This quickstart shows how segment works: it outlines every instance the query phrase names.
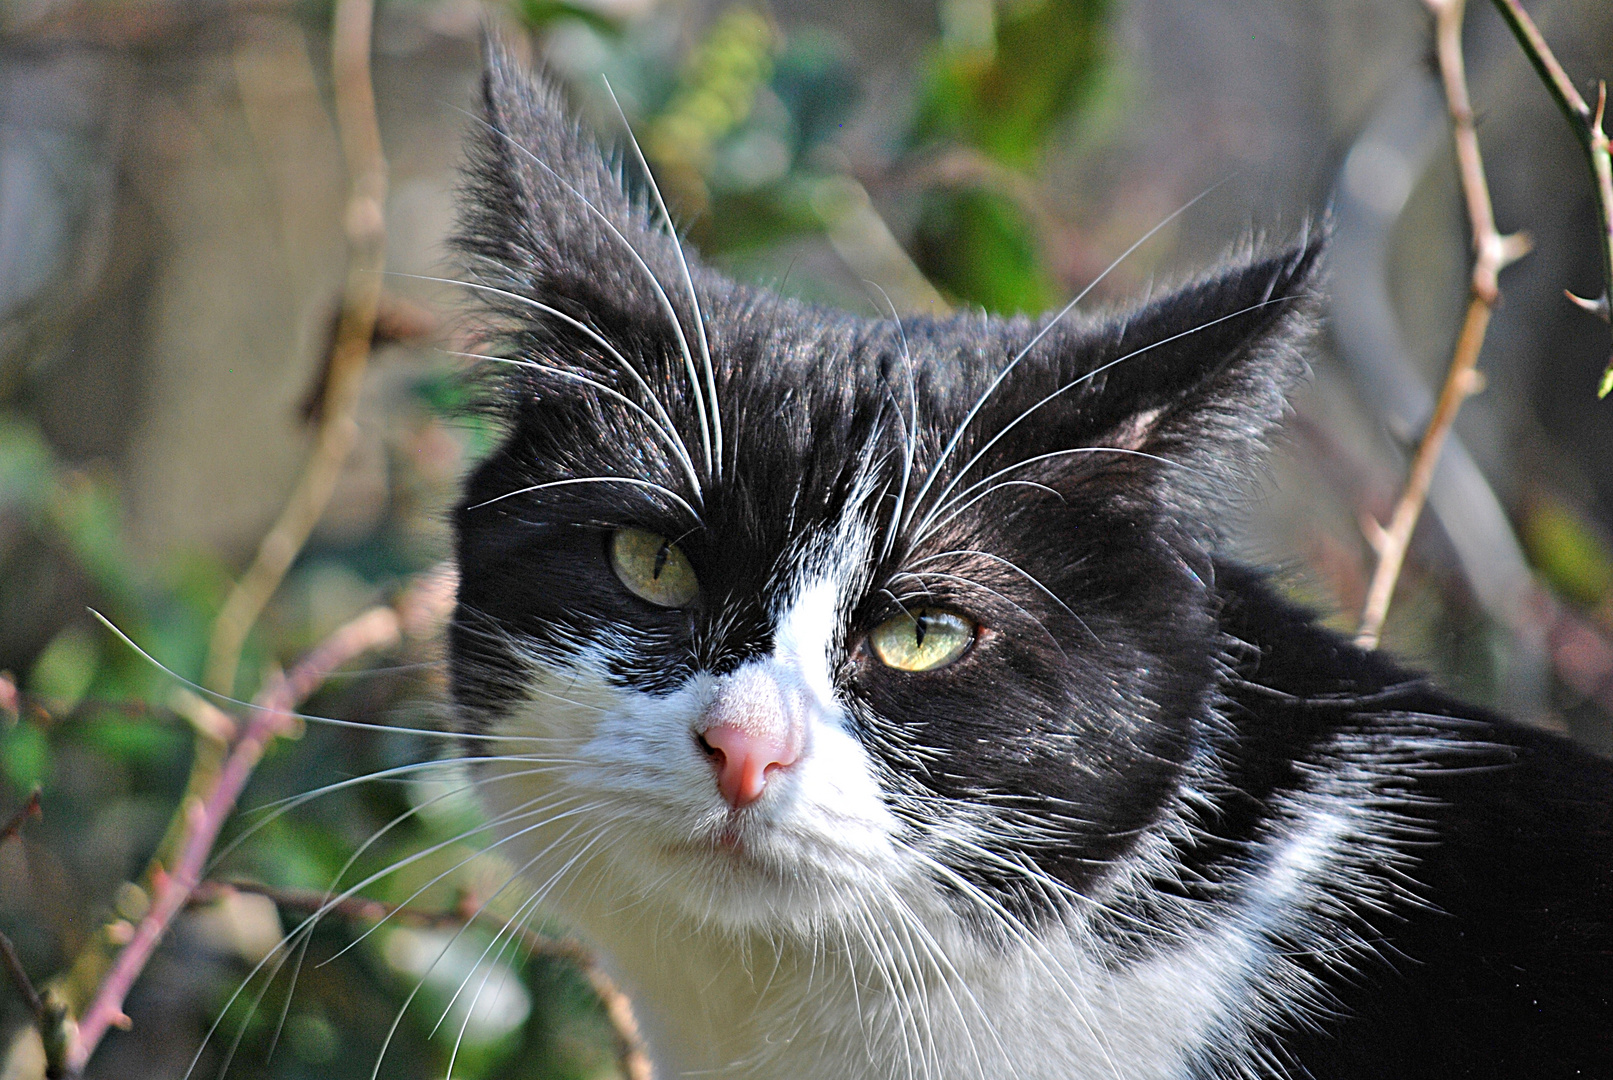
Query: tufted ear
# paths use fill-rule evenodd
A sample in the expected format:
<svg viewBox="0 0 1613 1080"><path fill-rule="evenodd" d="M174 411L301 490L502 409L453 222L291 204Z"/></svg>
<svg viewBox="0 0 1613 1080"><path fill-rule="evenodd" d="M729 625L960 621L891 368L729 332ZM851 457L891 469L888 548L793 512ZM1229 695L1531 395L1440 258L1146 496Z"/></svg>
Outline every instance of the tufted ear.
<svg viewBox="0 0 1613 1080"><path fill-rule="evenodd" d="M1183 440L1216 443L1260 438L1279 420L1289 387L1303 371L1298 346L1310 330L1314 315L1314 285L1324 244L1319 233L1276 255L1229 262L1208 275L1116 319L1095 335L1094 346L1082 362L1094 383L1087 424L1112 434L1115 444L1135 448L1171 449ZM1228 447L1215 444L1210 452L1224 452Z"/></svg>
<svg viewBox="0 0 1613 1080"><path fill-rule="evenodd" d="M1249 483L1270 431L1281 419L1288 392L1305 370L1300 348L1314 325L1315 285L1325 237L1315 233L1276 255L1230 260L1203 278L1127 311L1084 323L1062 320L1027 328L1023 370L1014 372L1010 391L981 428L1005 433L987 464L1002 469L1017 461L1034 463L1018 476L1067 492L1096 481L1099 488L1160 507L1166 513L1206 523L1218 516L1212 509Z"/></svg>
<svg viewBox="0 0 1613 1080"><path fill-rule="evenodd" d="M455 244L474 280L485 285L483 301L523 323L535 320L533 307L490 290L496 289L552 307L595 326L612 325L625 319L648 326L659 320L669 332L668 308L676 309L686 332L693 332L678 243L662 220L660 209L635 196L591 135L573 120L559 88L546 77L529 73L491 35L486 39L481 114L472 131Z"/></svg>

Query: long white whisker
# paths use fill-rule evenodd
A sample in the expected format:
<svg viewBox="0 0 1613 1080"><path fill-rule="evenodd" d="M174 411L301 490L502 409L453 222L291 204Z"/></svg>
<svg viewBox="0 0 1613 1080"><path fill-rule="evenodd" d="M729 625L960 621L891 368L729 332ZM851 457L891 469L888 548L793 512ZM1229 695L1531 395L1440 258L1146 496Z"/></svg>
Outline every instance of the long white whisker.
<svg viewBox="0 0 1613 1080"><path fill-rule="evenodd" d="M925 524L942 510L949 492L965 477L972 468L1001 438L1038 409L1063 393L1092 379L1115 366L1159 347L1270 305L1287 301L1289 296L1270 298L1135 349L1080 376L1060 387L1027 409L989 439L942 489L936 497L935 505L920 526L920 532L924 531Z"/></svg>
<svg viewBox="0 0 1613 1080"><path fill-rule="evenodd" d="M634 364L629 363L618 349L592 327L559 309L532 298L482 283L424 275L391 272L392 276L445 284L491 293L524 305L568 324L592 340L612 358L635 382L659 415L659 423L654 425L669 437L669 444L685 473L697 502L703 503L703 490L691 458L666 408ZM470 353L451 353L465 358L506 359ZM554 372L580 378L581 376L555 368ZM544 367L528 361L512 361L538 367ZM625 401L644 412L638 405L623 397ZM601 387L611 393L617 392Z"/></svg>
<svg viewBox="0 0 1613 1080"><path fill-rule="evenodd" d="M940 559L955 555L977 555L996 562L1019 574L1048 597L1098 641L1083 619L1049 588L1037 578L1007 558L978 549L955 549L927 556L916 561L910 565L915 568Z"/></svg>
<svg viewBox="0 0 1613 1080"><path fill-rule="evenodd" d="M1007 474L1044 461L1073 455L1106 453L1140 457L1183 470L1207 479L1214 479L1207 474L1184 463L1158 455L1128 448L1099 446L1073 448L1037 455L998 470L959 493L948 503L937 508L936 512L946 511L945 516L933 522L928 517L916 534L915 544L921 542L991 493L995 486L970 499L970 494ZM1024 481L1010 481L996 487L1008 484L1034 486L1063 499L1060 493L1045 485Z"/></svg>
<svg viewBox="0 0 1613 1080"><path fill-rule="evenodd" d="M939 571L905 571L893 576L893 581L897 578L904 577L925 578L934 577L952 581L983 590L1019 611L1037 625L1061 653L1067 657L1058 640L1040 619L1013 600L999 592L972 579Z"/></svg>
<svg viewBox="0 0 1613 1080"><path fill-rule="evenodd" d="M530 920L549 891L604 835L604 829L599 829L549 880L542 888L535 890L496 934L458 989L431 1034L435 1033L479 966L485 962L488 952L501 936L507 935L505 942L483 976L482 983L466 1010L466 1015L457 1034L444 1080L452 1080L452 1070L458 1056L471 1018L493 971L503 960L504 955L518 938L513 929L516 925ZM533 864L529 863L521 869L522 873ZM507 970L501 978L508 978Z"/></svg>
<svg viewBox="0 0 1613 1080"><path fill-rule="evenodd" d="M913 510L917 510L935 479L940 475L942 467L963 437L968 427L990 397L1030 351L1037 344L1100 283L1129 256L1171 222L1226 181L1221 181L1203 191L1163 219L1130 246L1058 312L1013 358L991 382L962 420L930 469L913 503Z"/></svg>
<svg viewBox="0 0 1613 1080"><path fill-rule="evenodd" d="M517 358L500 357L486 354L450 351L449 355L511 365L541 372L550 376L572 380L588 386L623 404L641 416L655 434L672 452L696 496L696 501L700 502L701 490L697 475L675 430L669 430L639 404L613 388L581 373L554 366Z"/></svg>
<svg viewBox="0 0 1613 1080"><path fill-rule="evenodd" d="M488 735L406 727L361 721L346 720L287 710L286 716L307 722L339 728L472 742L500 742L545 741L544 737ZM265 712L266 706L236 698L209 688L179 674L150 654L102 614L92 608L86 608L92 616L143 659L181 685L214 700L254 712Z"/></svg>
<svg viewBox="0 0 1613 1080"><path fill-rule="evenodd" d="M371 1080L376 1080L382 1063L404 1015L426 982L426 975L422 975L398 1011L377 1055L376 1063L372 1071ZM445 944L437 956L427 968L427 974L435 968L457 942L470 928L471 922L466 920ZM519 878L524 871L540 859L557 844L568 838L577 829L573 827L514 873L501 887L500 891Z"/></svg>
<svg viewBox="0 0 1613 1080"><path fill-rule="evenodd" d="M598 476L564 479L526 486L468 507L467 510L475 510L507 499L548 489L593 483L620 483L639 487L662 494L679 505L697 523L700 519L698 513L681 497L662 485L633 477Z"/></svg>
<svg viewBox="0 0 1613 1080"><path fill-rule="evenodd" d="M994 1020L985 1010L934 936L900 896L887 884L883 891L899 912L906 911L911 917L909 924L928 945L928 951L941 976L941 985L951 1002L974 1062L977 1076L984 1080L987 1074L961 1002L951 988L953 981L968 1000L975 1014L979 1016L1003 1061L1008 1062L1017 1076L1017 1069L1012 1066L1012 1056L1008 1054ZM948 981L947 972L951 975L952 981Z"/></svg>
<svg viewBox="0 0 1613 1080"><path fill-rule="evenodd" d="M255 834L288 813L316 798L365 783L387 779L411 772L439 768L452 759L432 759L353 777L265 804L242 812L263 815L213 855L204 877ZM444 794L449 796L501 780L524 777L568 766L582 765L587 763L576 759L547 759L526 755L498 755L475 758L476 763L536 763L543 767L496 774L490 777L480 777Z"/></svg>
<svg viewBox="0 0 1613 1080"><path fill-rule="evenodd" d="M921 861L978 904L986 912L994 917L1000 927L1023 947L1027 954L1048 976L1048 981L1070 1006L1073 1014L1082 1024L1098 1046L1111 1073L1118 1078L1122 1075L1111 1055L1107 1041L1093 1021L1084 1002L1076 1002L1065 987L1076 983L1060 965L1050 965L1050 958L1045 955L1045 948L1028 928L1003 905L937 859L921 852L914 852ZM1023 875L1024 868L1012 863L1007 864ZM978 845L970 845L971 849L978 849Z"/></svg>
<svg viewBox="0 0 1613 1080"><path fill-rule="evenodd" d="M388 922L398 909L405 907L434 885L487 852L538 829L597 808L599 804L589 803L558 814L554 814L499 839L489 846L467 856L429 880L413 892L393 910L374 923L355 939L321 964L327 964L337 959ZM547 813L557 806L580 799L580 794L557 799L549 805L517 814L510 814L489 825L485 825L427 849L422 853L408 857L372 875L345 893L344 898L364 887L418 860L421 854L433 852L476 832L484 831L491 825L511 822Z"/></svg>
<svg viewBox="0 0 1613 1080"><path fill-rule="evenodd" d="M423 279L488 291L527 305L565 321L589 336L611 355L639 388L653 407L667 430L677 442L677 452L698 503L703 506L703 489L693 464L692 457L666 406L635 364L628 361L622 353L596 330L560 310L531 298L481 283L447 279L423 277ZM495 269L508 273L509 268L485 255L475 256L493 265ZM413 277L420 275L399 275Z"/></svg>
<svg viewBox="0 0 1613 1080"><path fill-rule="evenodd" d="M904 327L896 308L885 290L875 282L864 279L865 283L878 290L885 300L897 329L902 349L903 366L906 377L911 418L902 418L899 406L896 413L901 420L904 448L903 470L891 517L887 527L881 558L888 558L895 545L917 452L918 427L919 421L916 387L910 350Z"/></svg>
<svg viewBox="0 0 1613 1080"><path fill-rule="evenodd" d="M602 75L606 88L625 130L630 145L647 180L677 257L693 310L693 318L698 337L710 400L716 475L720 478L723 472L723 432L721 422L720 407L709 344L699 300L684 250L657 182L608 79Z"/></svg>
<svg viewBox="0 0 1613 1080"><path fill-rule="evenodd" d="M504 140L552 177L574 196L580 200L621 243L647 277L662 306L671 319L694 394L694 401L702 434L703 447L708 475L711 475L712 459L711 434L699 380L688 343L675 307L657 277L637 249L605 214L546 163L510 136L479 117L473 118L498 137Z"/></svg>

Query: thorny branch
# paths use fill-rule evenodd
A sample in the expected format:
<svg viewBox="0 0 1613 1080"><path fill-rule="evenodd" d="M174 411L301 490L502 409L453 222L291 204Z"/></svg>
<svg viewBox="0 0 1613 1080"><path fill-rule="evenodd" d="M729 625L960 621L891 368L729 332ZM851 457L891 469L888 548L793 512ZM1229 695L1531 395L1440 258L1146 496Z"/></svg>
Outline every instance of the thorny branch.
<svg viewBox="0 0 1613 1080"><path fill-rule="evenodd" d="M34 1019L45 1053L45 1075L48 1080L54 1080L65 1075L67 1050L74 1037L74 1028L65 1003L50 990L41 993L29 978L11 941L5 934L0 933L0 961ZM42 817L40 790L36 787L27 801L0 830L0 844L19 834L22 827L29 819Z"/></svg>
<svg viewBox="0 0 1613 1080"><path fill-rule="evenodd" d="M433 911L356 896L332 902L329 894L310 890L281 889L246 881L206 881L195 890L192 899L199 904L214 901L233 891L265 896L282 909L310 913L326 910L350 919L374 923L389 919L427 927L459 925L481 920L503 931L504 921L495 919L468 895L453 911ZM630 1000L600 964L597 955L573 939L552 937L523 926L515 930L529 954L558 957L574 964L589 981L619 1039L622 1071L629 1080L652 1080L653 1070Z"/></svg>
<svg viewBox="0 0 1613 1080"><path fill-rule="evenodd" d="M252 716L239 735L209 788L186 799L183 809L184 828L173 868L153 874L151 905L109 970L80 1021L78 1037L67 1059L73 1074L81 1071L110 1026L128 1026L129 1020L123 1012L123 1002L176 915L190 900L222 827L268 744L295 724L294 709L338 667L366 652L394 644L400 637L400 616L392 608L378 607L365 612L336 631L287 674L272 679L255 700Z"/></svg>
<svg viewBox="0 0 1613 1080"><path fill-rule="evenodd" d="M385 235L384 206L387 189L387 167L381 146L370 67L373 0L340 0L335 9L332 54L337 125L352 187L343 220L349 248L348 272L337 332L331 346L316 441L303 472L279 519L264 537L252 564L228 597L216 618L203 681L210 689L231 694L242 647L253 625L323 514L358 432L354 417L371 348L382 286Z"/></svg>
<svg viewBox="0 0 1613 1080"><path fill-rule="evenodd" d="M14 948L8 937L0 932L0 957L12 981L23 997L30 1011L34 1016L42 1033L46 1031L45 1004L26 973ZM17 834L27 820L41 816L40 793L36 787L27 801L0 830L0 844Z"/></svg>
<svg viewBox="0 0 1613 1080"><path fill-rule="evenodd" d="M1466 0L1424 0L1434 15L1436 52L1453 130L1453 138L1476 257L1472 272L1468 307L1436 406L1413 457L1406 484L1386 527L1377 527L1369 538L1379 557L1366 596L1356 641L1361 648L1376 648L1412 534L1425 503L1437 460L1463 401L1482 384L1475 369L1498 294L1498 272L1527 252L1530 242L1523 234L1502 235L1496 225L1469 97L1461 39Z"/></svg>
<svg viewBox="0 0 1613 1080"><path fill-rule="evenodd" d="M1613 307L1609 304L1613 291L1613 154L1604 124L1607 101L1606 83L1598 83L1597 103L1594 110L1579 92L1530 17L1517 0L1494 0L1495 5L1566 118L1588 158L1595 182L1599 229L1598 242L1603 274L1603 292L1600 298L1591 300L1568 293L1569 299L1606 322L1613 323ZM1598 388L1599 397L1606 397L1613 388L1613 356L1611 356Z"/></svg>
<svg viewBox="0 0 1613 1080"><path fill-rule="evenodd" d="M337 121L351 186L344 221L349 250L348 271L337 329L330 347L323 404L314 444L304 469L278 520L264 537L254 561L227 598L215 620L204 676L206 686L230 695L242 647L251 628L325 510L358 431L354 418L380 302L384 249L384 203L387 187L386 163L381 147L370 68L373 0L338 0L334 10L332 52ZM230 742L201 728L185 796L146 875L152 893L186 892L195 882L175 891L164 863L183 864L203 824L215 835L235 798L232 794L218 819L197 822L192 815L218 810L212 799L225 793L225 773L233 768L230 781L244 783L255 755L242 775ZM123 943L99 934L72 965L70 983L98 987L84 1023L91 1034L75 1044L76 1071L87 1060L108 1024L126 1022L120 1004L175 910L159 922L143 921L141 931L152 930L127 944L109 970L104 947ZM246 739L259 740L258 754L272 735L255 726L269 714L261 711L246 735L232 745L240 752ZM264 693L277 693L283 682L264 687Z"/></svg>

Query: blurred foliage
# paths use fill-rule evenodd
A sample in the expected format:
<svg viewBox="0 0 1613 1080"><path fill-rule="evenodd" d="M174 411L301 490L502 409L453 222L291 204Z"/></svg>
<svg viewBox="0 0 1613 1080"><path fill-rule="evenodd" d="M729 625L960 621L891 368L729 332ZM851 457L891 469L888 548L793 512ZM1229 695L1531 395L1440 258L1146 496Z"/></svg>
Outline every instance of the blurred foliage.
<svg viewBox="0 0 1613 1080"><path fill-rule="evenodd" d="M173 550L151 555L128 534L115 464L70 458L48 440L25 394L0 400L0 670L9 667L23 695L20 714L0 718L0 815L40 785L47 816L0 852L0 922L42 984L51 978L82 1006L120 924L137 921L148 900L136 885L181 801L204 716L180 684L89 617L91 607L182 678L198 674L213 617L238 568L211 551ZM1061 124L1082 106L1104 57L1105 0L945 0L934 41L894 125L852 155L845 136L866 94L851 48L832 25L782 31L762 6L718 3L691 34L683 8L652 4L632 14L561 0L512 0L512 10L602 130L619 129L618 98L676 218L707 257L729 265L825 231L826 217L867 174L883 174L954 148L985 156L1002 169L1032 177ZM384 1076L441 1076L453 1054L456 1077L604 1078L618 1069L609 1026L580 976L560 962L523 959L510 940L476 925L459 936L413 926L368 927L329 917L291 952L272 948L303 916L240 897L198 909L180 923L130 998L136 1031L111 1034L90 1066L90 1076L180 1074L206 1036L196 1076L368 1078L385 1043ZM508 867L491 854L463 774L442 764L443 740L310 724L299 738L272 745L222 841L216 874L302 891L363 884L362 895L438 912L484 902L502 918L522 917ZM381 362L405 388L387 398L388 497L382 514L361 535L315 536L249 640L241 669L249 675L289 663L341 623L444 555L440 488L491 436L463 419L464 384L443 354L417 349ZM996 190L957 180L911 194L919 211L910 249L951 300L1005 311L1039 308L1059 294L1020 204ZM440 730L443 673L430 649L415 645L331 682L307 707L311 715ZM0 1039L26 1027L18 998L0 988ZM329 3L298 8L312 41L329 22Z"/></svg>
<svg viewBox="0 0 1613 1080"><path fill-rule="evenodd" d="M1613 583L1613 548L1585 516L1563 500L1542 495L1522 517L1522 537L1532 562L1558 595L1580 605L1593 606L1606 602Z"/></svg>
<svg viewBox="0 0 1613 1080"><path fill-rule="evenodd" d="M1056 126L1084 103L1097 83L1105 57L1107 0L1054 0L996 5L987 0L948 0L942 5L943 33L918 103L913 138L920 145L942 144L969 147L1004 167L1034 170ZM999 192L976 190L930 192L913 242L920 267L947 293L995 312L1040 312L1052 306L1059 291L1028 222L1013 201Z"/></svg>
<svg viewBox="0 0 1613 1080"><path fill-rule="evenodd" d="M712 261L732 267L824 233L846 191L872 190L917 266L951 301L999 312L1038 311L1057 303L1067 288L1049 265L1046 230L1027 206L1051 146L1103 97L1109 50L1109 0L939 0L938 32L911 79L870 125L861 107L871 92L841 31L830 25L782 30L761 5L720 3L691 31L684 7L651 4L629 16L607 6L551 0L512 0L511 11L603 132L619 129L617 102L645 152L678 225ZM0 669L9 668L24 694L19 714L0 713L0 818L41 785L47 815L0 851L0 929L15 940L30 971L83 994L74 958L105 953L106 924L138 918L144 896L134 887L184 793L197 736L193 705L174 680L87 616L92 607L183 678L198 675L212 619L240 567L211 551L177 550L146 557L126 529L121 479L112 463L73 460L48 440L29 400L15 392L0 402ZM224 1016L194 1075L249 1077L368 1077L403 1005L381 1076L441 1077L464 1025L455 1077L598 1078L617 1072L609 1026L582 979L562 962L531 960L478 925L453 944L436 931L326 919L275 980L247 975L300 916L250 904L217 904L181 922L129 1002L138 1029L108 1037L90 1076L181 1074L216 1016ZM491 854L462 772L433 762L446 750L440 738L308 724L304 735L271 747L222 843L229 853L214 873L302 891L365 883L363 895L440 912L483 901L503 919L521 916L508 867ZM242 671L264 673L291 662L336 627L447 554L440 491L492 436L464 419L465 384L446 355L420 347L380 362L402 386L381 420L390 486L382 515L359 535L321 536L303 553L248 644ZM334 680L307 707L311 715L440 730L443 672L430 648L414 645ZM1605 606L1613 581L1608 545L1565 507L1543 504L1526 519L1530 557L1563 594L1588 607ZM0 1041L25 1024L19 1000L0 980ZM312 39L329 20L329 4L310 3L301 17ZM947 159L971 164L961 171L926 168ZM463 1008L483 985L488 1008Z"/></svg>

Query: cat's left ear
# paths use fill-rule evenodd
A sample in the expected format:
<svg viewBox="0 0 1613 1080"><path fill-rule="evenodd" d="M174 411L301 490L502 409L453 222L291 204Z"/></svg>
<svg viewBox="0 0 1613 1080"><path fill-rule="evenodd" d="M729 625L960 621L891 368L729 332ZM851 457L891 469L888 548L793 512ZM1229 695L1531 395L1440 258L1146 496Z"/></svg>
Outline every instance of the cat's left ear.
<svg viewBox="0 0 1613 1080"><path fill-rule="evenodd" d="M1040 399L1056 392L1061 401L1043 406L1039 438L1071 446L1114 447L1101 471L1152 474L1185 495L1213 501L1251 476L1272 428L1281 420L1288 393L1306 370L1301 351L1315 328L1316 288L1326 232L1319 228L1277 254L1229 260L1207 276L1097 324L1049 334L1037 372L1019 392ZM1104 455L1071 457L1067 479L1090 474Z"/></svg>

